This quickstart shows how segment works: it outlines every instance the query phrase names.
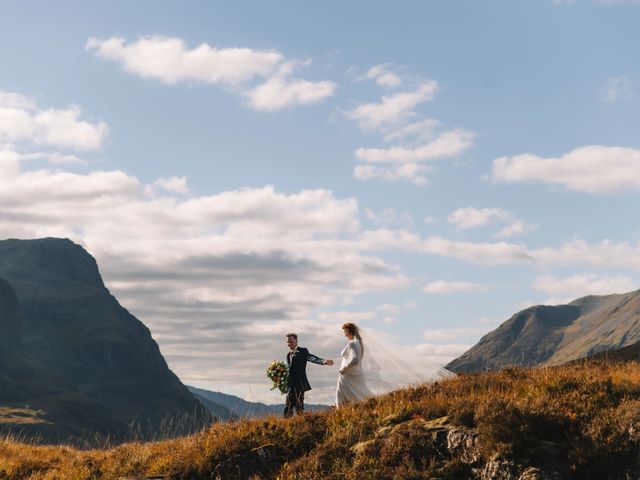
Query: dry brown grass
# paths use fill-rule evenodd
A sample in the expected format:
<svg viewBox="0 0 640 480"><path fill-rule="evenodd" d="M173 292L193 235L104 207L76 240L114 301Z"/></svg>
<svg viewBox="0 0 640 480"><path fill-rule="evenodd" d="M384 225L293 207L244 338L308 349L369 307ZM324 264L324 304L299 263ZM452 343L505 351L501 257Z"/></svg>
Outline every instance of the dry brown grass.
<svg viewBox="0 0 640 480"><path fill-rule="evenodd" d="M401 423L408 419L433 419L445 416L454 424L473 428L480 434L483 457L513 459L525 464L559 469L569 478L622 478L635 463L640 443L640 363L625 364L587 363L543 369L510 369L495 373L462 376L433 384L403 390L342 409L288 419L270 418L212 425L201 433L172 440L143 443L130 443L104 450L80 450L69 447L35 446L9 438L0 441L0 479L76 480L85 479L113 479L168 474L173 478L207 478L219 462L265 444L274 444L278 470L270 475L280 479L433 478L465 478L465 467L455 460L443 461L430 451L429 439L406 422L392 442L370 447L371 451L354 465L353 445L373 438L377 429L390 422Z"/></svg>
<svg viewBox="0 0 640 480"><path fill-rule="evenodd" d="M38 424L49 423L42 417L45 412L41 410L36 410L27 408L7 407L0 407L0 423L24 424Z"/></svg>

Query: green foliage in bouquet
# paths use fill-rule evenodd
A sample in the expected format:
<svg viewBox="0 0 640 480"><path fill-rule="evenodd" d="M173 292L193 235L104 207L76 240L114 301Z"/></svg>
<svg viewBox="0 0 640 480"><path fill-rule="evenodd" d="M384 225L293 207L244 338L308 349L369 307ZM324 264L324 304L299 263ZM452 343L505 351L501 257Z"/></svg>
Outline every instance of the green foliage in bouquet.
<svg viewBox="0 0 640 480"><path fill-rule="evenodd" d="M271 390L279 389L282 394L286 394L288 390L289 384L289 375L288 368L283 361L274 361L267 367L267 376L273 383Z"/></svg>

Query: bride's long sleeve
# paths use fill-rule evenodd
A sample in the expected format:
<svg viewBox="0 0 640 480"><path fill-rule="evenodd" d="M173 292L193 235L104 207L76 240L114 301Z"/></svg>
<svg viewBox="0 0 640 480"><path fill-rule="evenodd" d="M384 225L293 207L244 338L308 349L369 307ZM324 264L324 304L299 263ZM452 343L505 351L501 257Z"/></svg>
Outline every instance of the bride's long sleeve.
<svg viewBox="0 0 640 480"><path fill-rule="evenodd" d="M359 363L359 358L356 350L350 342L347 346L348 350L347 358L347 362L343 364L340 370L341 373L344 373Z"/></svg>

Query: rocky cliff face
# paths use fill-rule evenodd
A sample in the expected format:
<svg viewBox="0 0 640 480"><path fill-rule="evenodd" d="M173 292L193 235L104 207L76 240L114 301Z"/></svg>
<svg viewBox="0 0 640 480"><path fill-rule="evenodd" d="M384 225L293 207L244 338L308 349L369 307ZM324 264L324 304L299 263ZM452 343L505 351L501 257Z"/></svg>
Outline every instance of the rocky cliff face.
<svg viewBox="0 0 640 480"><path fill-rule="evenodd" d="M510 366L557 365L578 359L591 356L600 352L626 347L640 341L640 290L625 294L602 296L590 296L575 300L568 305L531 307L516 314L495 330L486 335L472 348L446 366L450 370L458 372L472 372L497 369Z"/></svg>
<svg viewBox="0 0 640 480"><path fill-rule="evenodd" d="M64 239L42 239L38 240L0 240L0 277L4 277L12 287L23 312L22 337L24 348L32 358L83 396L106 407L112 417L111 428L122 429L133 422L148 427L152 430L168 418L181 418L186 427L188 418L198 424L209 420L209 414L169 369L149 331L144 325L119 304L104 286L95 261L82 247ZM14 303L8 296L4 307L9 313ZM7 326L15 324L8 320Z"/></svg>

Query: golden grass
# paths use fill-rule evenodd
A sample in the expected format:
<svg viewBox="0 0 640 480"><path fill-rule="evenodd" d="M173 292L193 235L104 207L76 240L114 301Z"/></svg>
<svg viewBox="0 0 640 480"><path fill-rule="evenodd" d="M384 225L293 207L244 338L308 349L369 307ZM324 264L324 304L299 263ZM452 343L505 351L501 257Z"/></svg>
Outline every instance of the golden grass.
<svg viewBox="0 0 640 480"><path fill-rule="evenodd" d="M429 453L429 443L406 421L401 436L373 449L368 456L360 457L356 468L351 447L357 443L372 439L380 426L412 419L433 419L447 416L452 424L467 427L479 432L483 458L504 458L542 467L551 465L569 478L621 478L635 464L640 443L640 364L584 363L561 367L530 369L512 369L478 375L464 375L436 383L403 390L341 409L287 419L273 417L212 425L200 433L176 439L144 443L129 443L108 449L81 450L69 447L31 445L12 438L0 439L0 478L8 480L36 479L43 480L118 479L166 474L171 478L208 478L220 462L266 444L271 444L276 458L270 477L280 479L433 478L436 471L439 478L463 478L464 468L454 459L439 459ZM550 445L555 455L549 454Z"/></svg>
<svg viewBox="0 0 640 480"><path fill-rule="evenodd" d="M50 423L40 417L46 413L41 410L35 410L27 408L7 407L0 407L0 424L39 424Z"/></svg>

